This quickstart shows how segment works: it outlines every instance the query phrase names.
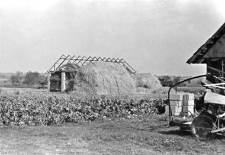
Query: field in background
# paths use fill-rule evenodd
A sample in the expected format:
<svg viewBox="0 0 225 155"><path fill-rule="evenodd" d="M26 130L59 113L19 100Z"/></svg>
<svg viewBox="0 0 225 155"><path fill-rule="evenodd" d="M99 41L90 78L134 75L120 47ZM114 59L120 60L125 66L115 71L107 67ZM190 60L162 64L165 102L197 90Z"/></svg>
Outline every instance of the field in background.
<svg viewBox="0 0 225 155"><path fill-rule="evenodd" d="M11 81L10 83L10 79L13 74L14 73L0 73L0 87L3 86L12 86Z"/></svg>
<svg viewBox="0 0 225 155"><path fill-rule="evenodd" d="M84 95L84 97L86 96L85 94L73 93L66 93L54 92L50 92L46 89L28 88L18 88L4 87L0 87L0 93L3 93L8 94L6 93L18 95L21 94L29 94L48 95L53 95L69 97L76 97L79 95ZM157 99L167 99L168 97L168 93L169 87L163 87L163 88L157 91L155 91L152 93L147 94L143 93L126 95L121 95L118 97L122 98L145 98L150 99L148 98ZM176 90L172 90L171 93L182 92L194 93L194 94L198 95L202 95L204 92L205 88L203 87L178 87L174 89ZM119 96L117 95L108 95L108 97L117 97Z"/></svg>
<svg viewBox="0 0 225 155"><path fill-rule="evenodd" d="M91 97L87 94L88 95L83 94L72 93L66 93L54 92L50 92L46 89L28 88L14 88L4 87L0 87L0 93L5 94L12 94L16 95L23 94L29 94L50 96L67 97L78 97L78 94L81 98L82 96L83 95L84 95L83 97ZM167 91L162 92L164 93L159 93L143 94L139 94L123 95L117 96L119 95L107 95L106 97L112 98L110 97L129 98L134 98L151 99L166 99L168 95L167 96ZM96 95L96 97L100 97L105 95ZM168 88L165 89L168 90Z"/></svg>

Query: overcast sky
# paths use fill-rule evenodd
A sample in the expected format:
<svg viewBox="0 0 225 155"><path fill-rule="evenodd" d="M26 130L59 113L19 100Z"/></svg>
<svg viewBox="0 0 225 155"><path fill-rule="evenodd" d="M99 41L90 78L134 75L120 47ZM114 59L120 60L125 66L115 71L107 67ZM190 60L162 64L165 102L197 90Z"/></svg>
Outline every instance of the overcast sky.
<svg viewBox="0 0 225 155"><path fill-rule="evenodd" d="M35 0L0 0L0 72L13 72L20 71L24 72L31 71L46 72L62 54L69 55L93 56L123 58L135 69L139 72L150 72L156 75L197 75L205 73L205 65L189 65L185 63L193 54L208 38L212 36L215 32L225 21L225 2L222 0L115 0Z"/></svg>

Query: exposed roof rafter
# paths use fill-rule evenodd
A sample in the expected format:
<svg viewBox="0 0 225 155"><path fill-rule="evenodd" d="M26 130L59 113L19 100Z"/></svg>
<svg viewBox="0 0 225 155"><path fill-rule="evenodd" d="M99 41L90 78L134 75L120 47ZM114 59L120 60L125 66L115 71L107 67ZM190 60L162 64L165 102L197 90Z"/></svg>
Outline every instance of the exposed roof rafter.
<svg viewBox="0 0 225 155"><path fill-rule="evenodd" d="M78 66L82 66L90 62L97 61L110 62L117 63L122 65L132 73L135 74L136 72L124 59L114 58L109 58L103 57L105 58L97 57L99 58L95 57L88 56L90 57L82 56L84 57L78 56L69 56L71 55L66 56L63 54L53 65L48 71L48 73L51 73L59 70L61 66L62 66L68 63L72 63L78 65Z"/></svg>

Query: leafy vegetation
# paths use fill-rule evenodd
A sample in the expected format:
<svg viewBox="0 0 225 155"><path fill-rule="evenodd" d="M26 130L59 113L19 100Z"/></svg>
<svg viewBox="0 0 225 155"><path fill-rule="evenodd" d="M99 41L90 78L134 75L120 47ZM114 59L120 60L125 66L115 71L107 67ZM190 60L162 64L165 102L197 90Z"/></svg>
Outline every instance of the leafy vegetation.
<svg viewBox="0 0 225 155"><path fill-rule="evenodd" d="M134 116L150 114L157 113L158 107L164 105L164 100L151 100L127 99L125 100L113 98L110 99L105 97L100 98L86 99L62 98L54 97L50 96L24 95L16 94L14 95L1 95L0 98L0 123L4 125L48 125L61 124L67 122L76 122L74 123L82 122L86 122L93 121L98 119L135 117Z"/></svg>
<svg viewBox="0 0 225 155"><path fill-rule="evenodd" d="M22 83L23 77L23 73L18 71L18 72L15 73L17 74L12 75L10 79L11 82L13 86L20 86Z"/></svg>
<svg viewBox="0 0 225 155"><path fill-rule="evenodd" d="M218 137L208 142L199 142L194 139L190 133L184 133L178 130L178 128L168 126L168 119L166 115L157 115L160 111L159 107L163 107L166 103L161 99L143 98L143 96L139 96L135 98L131 96L126 96L122 97L114 96L110 97L106 96L83 98L73 97L68 94L58 93L47 93L42 90L27 92L23 89L24 92L13 89L12 93L3 88L0 92L0 123L2 124L0 132L1 146L0 154L116 154L121 154L125 155L136 154L217 154L223 154L224 150L224 138Z"/></svg>

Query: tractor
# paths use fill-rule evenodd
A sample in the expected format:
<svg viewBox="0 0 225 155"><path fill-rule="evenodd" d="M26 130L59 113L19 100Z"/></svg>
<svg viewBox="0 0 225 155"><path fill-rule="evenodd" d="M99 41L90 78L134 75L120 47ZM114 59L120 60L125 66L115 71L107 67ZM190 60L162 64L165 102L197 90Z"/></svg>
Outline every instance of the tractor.
<svg viewBox="0 0 225 155"><path fill-rule="evenodd" d="M179 82L171 86L168 92L169 116L169 125L172 126L179 126L181 131L191 131L192 135L197 138L197 139L202 141L211 139L212 138L216 135L225 135L225 96L223 92L225 88L225 81L213 75L208 74L206 75L202 75L190 78ZM171 89L184 82L186 82L197 78L201 78L203 77L212 78L217 82L210 84L202 83L202 86L206 88L204 94L197 99L195 101L194 109L194 113L189 117L184 117L174 116L171 111L170 98L170 93Z"/></svg>

